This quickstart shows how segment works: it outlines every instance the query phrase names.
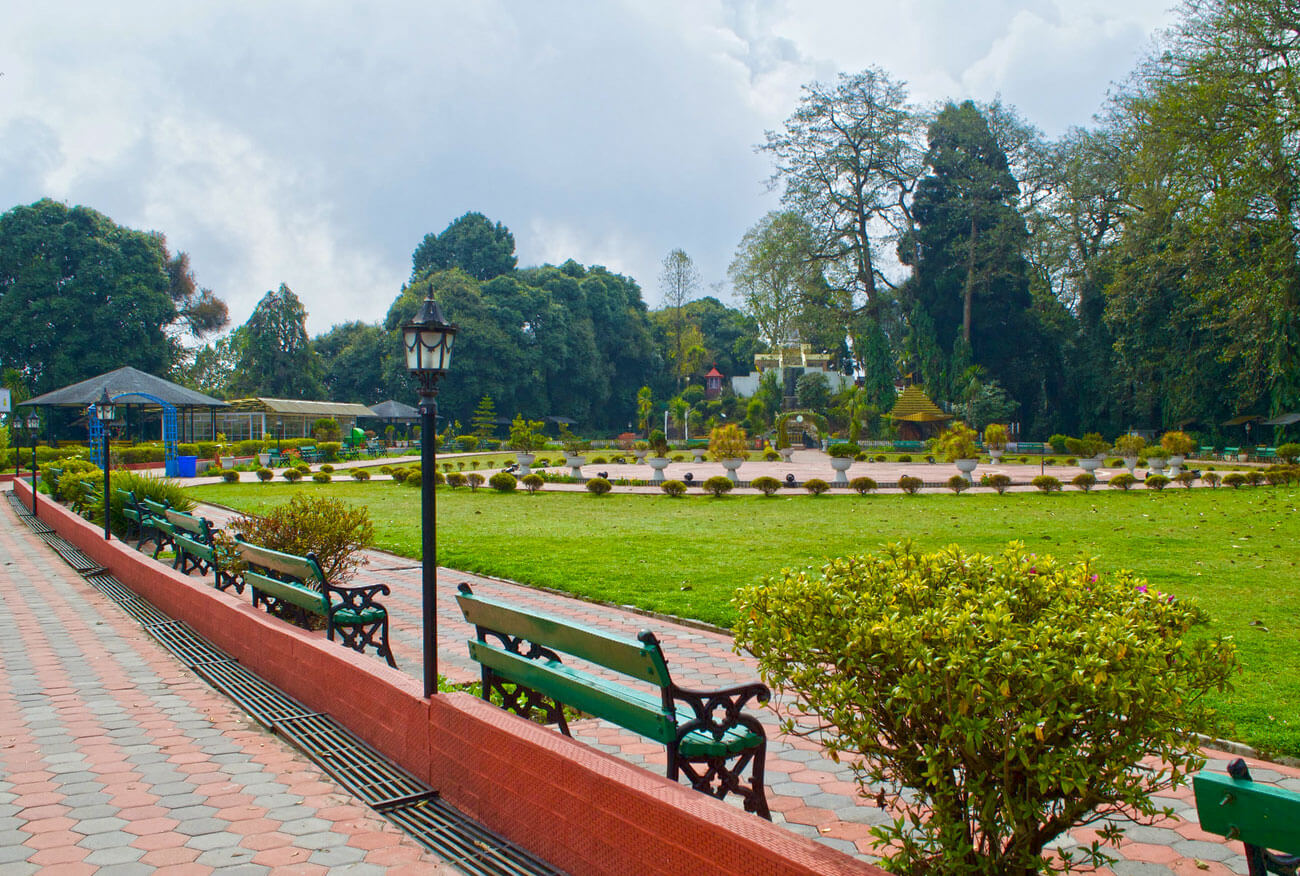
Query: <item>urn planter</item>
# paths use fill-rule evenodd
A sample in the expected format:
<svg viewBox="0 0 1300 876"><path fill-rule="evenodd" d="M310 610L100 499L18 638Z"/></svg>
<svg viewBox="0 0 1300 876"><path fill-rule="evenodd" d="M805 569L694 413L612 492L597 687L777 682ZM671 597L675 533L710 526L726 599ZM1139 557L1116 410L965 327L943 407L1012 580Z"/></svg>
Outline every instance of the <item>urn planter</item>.
<svg viewBox="0 0 1300 876"><path fill-rule="evenodd" d="M786 447L784 448L779 448L778 450L783 462L790 463L792 460L792 455L794 451L794 447Z"/></svg>
<svg viewBox="0 0 1300 876"><path fill-rule="evenodd" d="M1138 459L1136 456L1126 456L1122 458L1122 462L1130 475L1134 474Z"/></svg>
<svg viewBox="0 0 1300 876"><path fill-rule="evenodd" d="M996 464L1000 463L1002 457L1005 451L1005 448L989 448L989 454L993 463Z"/></svg>
<svg viewBox="0 0 1300 876"><path fill-rule="evenodd" d="M734 484L739 482L737 471L745 460L742 458L723 458L721 463L725 470L726 475Z"/></svg>
<svg viewBox="0 0 1300 876"><path fill-rule="evenodd" d="M565 453L565 464L571 468L570 476L580 478L581 476L581 467L584 463L584 459L581 455Z"/></svg>
<svg viewBox="0 0 1300 876"><path fill-rule="evenodd" d="M1168 457L1168 463L1170 468L1169 477L1175 477L1180 473L1181 468L1185 461L1185 455L1175 454Z"/></svg>
<svg viewBox="0 0 1300 876"><path fill-rule="evenodd" d="M1100 467L1101 461L1095 457L1078 458L1078 466L1085 472L1090 473L1094 472Z"/></svg>
<svg viewBox="0 0 1300 876"><path fill-rule="evenodd" d="M517 476L521 478L531 473L530 467L535 458L535 454L528 452L517 452L515 455L519 468Z"/></svg>
<svg viewBox="0 0 1300 876"><path fill-rule="evenodd" d="M651 457L646 460L653 470L651 482L657 485L663 483L665 479L663 471L671 461L668 457Z"/></svg>
<svg viewBox="0 0 1300 876"><path fill-rule="evenodd" d="M832 483L833 486L848 486L848 481L846 473L853 463L853 459L846 457L831 457L830 462L831 466L835 473Z"/></svg>
<svg viewBox="0 0 1300 876"><path fill-rule="evenodd" d="M703 462L707 454L707 447L696 447L690 449L693 457L693 461L697 463Z"/></svg>
<svg viewBox="0 0 1300 876"><path fill-rule="evenodd" d="M638 464L644 461L649 450L633 448L632 452Z"/></svg>
<svg viewBox="0 0 1300 876"><path fill-rule="evenodd" d="M977 467L979 460L975 458L967 458L965 459L957 459L954 463L961 474L968 483L972 483L972 478L971 474Z"/></svg>

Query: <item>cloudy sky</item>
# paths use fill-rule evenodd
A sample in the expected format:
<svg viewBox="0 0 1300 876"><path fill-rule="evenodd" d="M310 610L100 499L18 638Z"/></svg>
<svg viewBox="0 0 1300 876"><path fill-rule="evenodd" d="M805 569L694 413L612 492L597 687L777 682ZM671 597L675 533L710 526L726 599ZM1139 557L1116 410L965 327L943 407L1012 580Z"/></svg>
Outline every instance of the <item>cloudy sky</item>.
<svg viewBox="0 0 1300 876"><path fill-rule="evenodd" d="M172 250L189 251L198 280L229 302L233 324L243 323L261 295L285 281L306 304L313 335L347 319L379 320L409 274L411 253L422 237L472 209L512 229L523 266L573 258L633 276L652 307L660 301L659 262L671 248L682 247L696 260L706 286L725 281L726 268L744 231L778 202L767 186L770 164L752 148L792 112L803 84L877 64L907 83L919 102L1000 96L1050 136L1090 122L1112 84L1125 78L1161 29L1173 24L1172 0L726 0L400 0L373 3L117 0L8 4L0 30L0 211L47 196L96 208L122 225L165 232Z"/></svg>

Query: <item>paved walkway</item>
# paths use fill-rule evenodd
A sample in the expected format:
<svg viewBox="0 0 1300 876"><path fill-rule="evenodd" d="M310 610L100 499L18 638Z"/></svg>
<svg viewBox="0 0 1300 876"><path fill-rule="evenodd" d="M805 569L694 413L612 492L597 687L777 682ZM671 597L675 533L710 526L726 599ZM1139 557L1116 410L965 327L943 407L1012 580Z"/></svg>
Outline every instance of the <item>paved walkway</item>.
<svg viewBox="0 0 1300 876"><path fill-rule="evenodd" d="M440 568L438 602L440 672L456 683L478 680L478 667L469 660L466 643L474 632L462 619L453 595L460 582L469 582L476 593L500 597L629 637L648 627L660 638L676 680L690 687L721 687L757 679L754 660L734 653L730 636L454 570ZM859 796L849 768L831 761L815 741L779 733L776 714L767 711L761 715L769 730L768 777L769 799L776 823L866 860L872 860L869 827L887 820L887 813ZM1199 831L1190 787L1157 801L1174 809L1178 816L1154 826L1132 826L1120 847L1110 851L1121 859L1112 869L1097 872L1122 876L1144 876L1245 874L1247 870L1240 843L1225 843L1221 837ZM412 560L372 551L358 579L389 584L394 593L384 599L392 617L392 641L399 669L421 676L420 600L421 578L419 565ZM662 774L666 760L663 747L602 721L587 720L570 724L574 737ZM1300 770L1248 759L1255 781L1274 782L1300 793ZM1223 772L1233 755L1207 750L1208 769ZM1097 837L1094 829L1078 829L1064 844L1088 845ZM213 518L226 519L229 513L208 507Z"/></svg>
<svg viewBox="0 0 1300 876"><path fill-rule="evenodd" d="M125 614L86 583L15 518L7 502L0 502L0 625L5 632L0 657L0 874L47 874L314 874L457 873L343 790L297 752L247 718L228 700L182 668Z"/></svg>

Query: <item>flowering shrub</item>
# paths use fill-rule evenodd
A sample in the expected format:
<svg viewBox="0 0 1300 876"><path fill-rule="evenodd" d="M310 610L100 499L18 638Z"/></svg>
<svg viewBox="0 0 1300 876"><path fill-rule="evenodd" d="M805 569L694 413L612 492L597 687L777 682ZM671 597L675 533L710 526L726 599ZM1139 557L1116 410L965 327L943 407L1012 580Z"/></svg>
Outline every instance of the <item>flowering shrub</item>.
<svg viewBox="0 0 1300 876"><path fill-rule="evenodd" d="M314 553L329 581L339 584L349 580L363 561L362 550L373 543L374 533L367 509L362 506L353 506L336 499L311 496L299 491L285 504L273 508L263 515L244 514L231 521L229 528L249 542L280 551L300 555Z"/></svg>
<svg viewBox="0 0 1300 876"><path fill-rule="evenodd" d="M872 830L886 869L901 874L1025 874L1070 867L1077 856L1092 866L1106 863L1100 841L1080 849L1049 850L1051 841L1074 826L1105 821L1100 840L1115 844L1123 832L1116 822L1164 813L1154 796L1202 765L1196 733L1214 730L1206 692L1226 689L1237 665L1233 646L1222 638L1188 633L1205 616L1193 605L1154 593L1127 571L1100 577L1087 562L1059 562L1013 543L998 556L965 554L955 547L925 555L909 544L888 546L879 553L833 560L818 573L788 571L737 592L735 645L756 655L764 681L792 695L789 713L817 723L832 757L851 757L865 796L892 807L899 817Z"/></svg>

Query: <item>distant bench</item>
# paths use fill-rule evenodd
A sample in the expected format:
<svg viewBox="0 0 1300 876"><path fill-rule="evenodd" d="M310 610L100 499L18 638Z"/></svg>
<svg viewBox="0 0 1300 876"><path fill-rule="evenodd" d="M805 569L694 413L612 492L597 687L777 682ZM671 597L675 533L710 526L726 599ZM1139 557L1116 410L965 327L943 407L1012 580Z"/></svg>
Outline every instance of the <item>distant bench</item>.
<svg viewBox="0 0 1300 876"><path fill-rule="evenodd" d="M742 797L745 810L771 820L764 788L766 737L759 720L741 710L750 699L765 703L771 694L765 684L753 683L715 691L693 691L677 686L673 681L655 635L645 630L633 641L500 601L475 595L467 584L461 584L457 598L465 619L476 627L476 639L469 642L470 656L481 665L483 699L498 695L506 709L529 719L537 712L570 736L563 708L567 705L664 744L668 751L667 777L675 781L683 771L694 789L721 799L731 792ZM638 689L560 660L562 653L642 683ZM747 785L743 777L747 767L752 769Z"/></svg>
<svg viewBox="0 0 1300 876"><path fill-rule="evenodd" d="M1271 785L1254 783L1244 760L1239 758L1229 763L1227 776L1206 772L1195 774L1193 783L1197 812L1201 830L1243 842L1250 876L1265 876L1269 874L1295 874L1300 866L1300 794Z"/></svg>

